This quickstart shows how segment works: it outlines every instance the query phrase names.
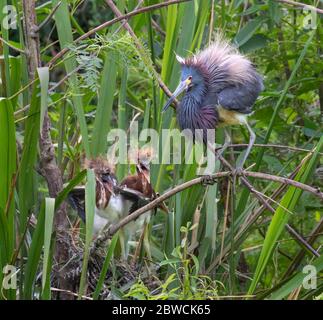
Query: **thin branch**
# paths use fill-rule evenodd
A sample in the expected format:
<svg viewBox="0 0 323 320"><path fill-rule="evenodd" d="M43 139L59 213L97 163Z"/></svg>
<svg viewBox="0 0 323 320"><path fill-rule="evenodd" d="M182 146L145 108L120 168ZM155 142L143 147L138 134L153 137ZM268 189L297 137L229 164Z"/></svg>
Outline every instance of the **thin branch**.
<svg viewBox="0 0 323 320"><path fill-rule="evenodd" d="M323 14L323 9L320 9L311 5L306 4L299 2L297 2L289 0L275 0L278 2L286 4L292 6L294 6L302 8L308 8L313 10L321 14Z"/></svg>
<svg viewBox="0 0 323 320"><path fill-rule="evenodd" d="M22 54L26 54L27 53L23 50L12 45L1 37L0 36L0 41L2 42L12 49Z"/></svg>
<svg viewBox="0 0 323 320"><path fill-rule="evenodd" d="M62 1L59 1L55 6L47 17L36 27L35 26L34 32L39 32L39 30L47 24L53 16L59 7L61 5Z"/></svg>
<svg viewBox="0 0 323 320"><path fill-rule="evenodd" d="M116 224L111 226L108 231L108 236L114 235L119 229L123 227L130 222L136 219L141 215L150 210L158 206L162 202L166 200L171 197L177 193L181 192L186 189L198 184L214 184L216 180L223 177L232 176L232 172L219 172L214 174L206 176L199 177L191 180L179 185L163 194L146 205L137 210L120 221ZM247 175L251 176L255 178L276 181L287 185L291 185L304 190L305 191L311 192L316 195L323 198L323 194L316 191L318 190L309 186L290 179L271 175L263 173L256 173L243 171L242 175ZM251 185L252 192L260 196L258 191L256 191ZM293 229L293 234L297 234ZM241 179L247 179L242 176ZM270 207L272 211L275 209ZM297 235L298 239L301 236Z"/></svg>
<svg viewBox="0 0 323 320"><path fill-rule="evenodd" d="M269 180L277 182L284 184L292 185L293 186L304 190L313 194L323 200L323 192L321 192L319 188L312 187L297 181L293 180L283 177L276 176L264 173L258 172L251 172L247 171L243 173L246 177L247 176L260 179Z"/></svg>
<svg viewBox="0 0 323 320"><path fill-rule="evenodd" d="M270 144L254 144L253 147L259 147L284 149L289 150L303 152L312 152L312 150L311 149L307 149L296 147L288 146L284 145ZM249 145L247 144L230 144L229 146L228 144L228 148L232 148L245 147ZM323 155L323 153L318 153L321 155Z"/></svg>
<svg viewBox="0 0 323 320"><path fill-rule="evenodd" d="M153 18L151 19L152 25L156 30L158 32L162 35L160 36L166 37L166 33Z"/></svg>
<svg viewBox="0 0 323 320"><path fill-rule="evenodd" d="M141 215L146 212L156 207L161 203L176 194L195 185L203 183L204 184L215 183L216 180L222 177L230 176L232 174L229 172L219 172L209 176L204 176L193 179L177 186L161 195L148 204L142 207L126 217L116 224L110 227L108 231L109 236L114 235L119 229L123 227L130 222L136 219Z"/></svg>
<svg viewBox="0 0 323 320"><path fill-rule="evenodd" d="M133 16L144 13L150 11L156 10L166 6L182 3L187 2L192 0L171 0L171 1L160 3L153 5L144 7L121 16L108 21L94 28L86 33L82 35L78 38L74 40L74 44L89 37L97 32L114 24L125 19L127 19ZM48 63L48 65L53 65L55 62L69 51L69 48L65 48L62 50L53 57Z"/></svg>
<svg viewBox="0 0 323 320"><path fill-rule="evenodd" d="M234 242L240 241L242 240L245 233L266 209L270 211L270 212L274 212L274 209L263 199L261 199L262 205L251 217L247 218L248 224L242 227L236 235L234 240L236 241ZM308 154L301 162L294 171L288 178L293 179L297 174L306 159L312 155ZM284 192L288 185L287 184L283 184L276 190L272 196L274 199ZM221 258L222 260L222 256L220 257L216 257L216 259L212 262L207 271L208 272L210 272L219 262ZM223 253L223 257L228 253L231 247L230 246L226 246ZM313 253L314 256L314 249L312 250L308 249ZM212 146L208 146L212 149L213 150ZM232 167L229 163L228 165L232 168ZM258 200L260 199L257 196ZM302 245L303 247L303 243L301 243ZM226 162L225 159L224 162ZM244 179L241 180L244 181Z"/></svg>

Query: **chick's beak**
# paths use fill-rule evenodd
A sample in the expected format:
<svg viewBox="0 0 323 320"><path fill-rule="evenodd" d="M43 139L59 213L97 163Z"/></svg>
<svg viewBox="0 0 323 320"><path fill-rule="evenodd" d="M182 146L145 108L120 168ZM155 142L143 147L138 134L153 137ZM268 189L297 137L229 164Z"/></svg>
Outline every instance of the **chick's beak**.
<svg viewBox="0 0 323 320"><path fill-rule="evenodd" d="M188 88L191 83L191 79L189 78L188 78L185 80L180 82L180 83L170 98L165 105L162 110L162 112L164 112L168 109L171 104L176 98L178 96Z"/></svg>
<svg viewBox="0 0 323 320"><path fill-rule="evenodd" d="M109 175L106 180L106 187L111 194L111 195L115 195L114 190L115 181L114 180L112 176L110 175Z"/></svg>

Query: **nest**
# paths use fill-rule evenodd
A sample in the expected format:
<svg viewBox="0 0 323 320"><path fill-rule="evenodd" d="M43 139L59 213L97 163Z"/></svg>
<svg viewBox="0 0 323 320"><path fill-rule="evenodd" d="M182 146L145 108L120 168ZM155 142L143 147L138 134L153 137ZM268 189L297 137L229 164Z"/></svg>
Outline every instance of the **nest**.
<svg viewBox="0 0 323 320"><path fill-rule="evenodd" d="M120 297L115 296L110 288L122 289L126 290L127 289L140 278L147 286L153 289L155 283L156 283L154 275L156 270L150 265L148 266L144 263L139 263L129 262L121 258L114 258L110 263L99 297L100 300L111 300L120 299ZM87 271L86 292L86 296L91 297L94 292L95 292L105 260L107 250L109 246L109 239L101 240L99 237L93 244L90 250ZM84 245L78 238L77 242L73 241L73 245L69 245L69 255L70 259L64 268L66 270L65 277L69 282L76 300L81 278L84 250ZM58 280L55 276L56 272L52 272L51 283L52 287L59 288ZM55 292L53 298L55 299L59 299L59 292Z"/></svg>

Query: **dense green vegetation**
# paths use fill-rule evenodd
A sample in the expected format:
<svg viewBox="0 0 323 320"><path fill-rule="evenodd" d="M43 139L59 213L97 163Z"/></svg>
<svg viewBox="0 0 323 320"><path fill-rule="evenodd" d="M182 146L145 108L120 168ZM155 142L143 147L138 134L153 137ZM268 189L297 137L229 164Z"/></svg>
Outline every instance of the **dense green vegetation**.
<svg viewBox="0 0 323 320"><path fill-rule="evenodd" d="M212 185L197 184L166 199L169 215L157 210L144 231L138 230L134 241L126 241L121 229L109 242L102 256L105 263L96 274L91 268L93 248L90 223L85 226L64 199L74 186L86 183L86 201L87 219L93 215L95 182L92 170L82 171L81 160L105 154L112 143L107 143L107 135L114 127L128 131L134 120L138 121L139 129L152 128L160 132L166 128L176 128L175 111L160 113L168 95L159 87L161 80L173 92L180 78L180 67L175 58L175 53L185 57L205 47L221 33L251 59L264 78L265 89L257 101L250 122L258 138L246 165L250 171L285 177L316 188L322 187L323 42L322 13L276 0L189 1L164 6L138 14L121 21L103 25L117 16L108 4L112 1L74 0L32 1L0 0L1 37L0 42L0 151L0 299L60 299L76 298L173 299L322 299L322 255L323 207L321 194L306 191L293 185L270 180L248 177L254 188L251 192L241 181L226 177L215 180ZM162 194L185 182L196 178L197 163L189 164L152 164L151 180L156 192ZM163 2L155 0L116 0L115 4L122 14ZM314 265L317 272L317 288L304 289L303 282L305 265ZM230 129L234 145L247 143L249 137L246 128L235 126ZM225 158L234 166L246 146L237 146L226 151ZM11 4L18 14L17 22L7 27L8 15L2 8ZM120 180L135 169L133 165L118 164L116 174ZM322 8L322 1L303 0L307 4ZM223 143L223 128L217 130L217 143ZM121 254L125 246L130 253L126 261ZM4 268L8 265L16 266L16 275ZM216 171L227 171L218 160ZM5 283L14 283L16 278L17 288L6 287ZM41 28L33 27L33 16ZM266 200L270 207L264 206L259 197ZM80 259L78 267L69 261ZM79 271L79 277L66 277Z"/></svg>

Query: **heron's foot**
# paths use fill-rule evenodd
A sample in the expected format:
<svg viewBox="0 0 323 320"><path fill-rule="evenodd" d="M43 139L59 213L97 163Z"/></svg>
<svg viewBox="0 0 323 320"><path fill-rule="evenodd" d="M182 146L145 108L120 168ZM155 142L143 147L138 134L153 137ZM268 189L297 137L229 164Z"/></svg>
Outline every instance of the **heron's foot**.
<svg viewBox="0 0 323 320"><path fill-rule="evenodd" d="M215 179L209 175L205 175L204 177L203 175L202 184L203 186L212 185L215 183Z"/></svg>
<svg viewBox="0 0 323 320"><path fill-rule="evenodd" d="M240 166L236 167L234 170L233 168L232 175L234 177L238 177L243 175L244 170L242 166Z"/></svg>

